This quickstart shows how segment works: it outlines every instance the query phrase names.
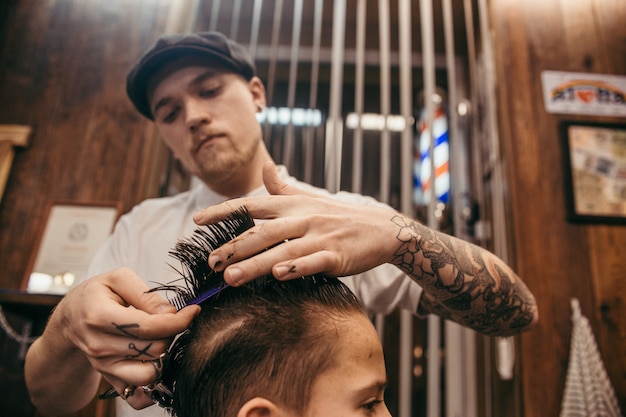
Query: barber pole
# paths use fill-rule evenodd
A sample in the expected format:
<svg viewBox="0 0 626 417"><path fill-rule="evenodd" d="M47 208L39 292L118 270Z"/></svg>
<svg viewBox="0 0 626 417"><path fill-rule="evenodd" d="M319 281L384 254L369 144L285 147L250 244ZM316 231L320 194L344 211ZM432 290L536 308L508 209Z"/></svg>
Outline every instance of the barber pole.
<svg viewBox="0 0 626 417"><path fill-rule="evenodd" d="M438 105L435 110L433 125L433 134L435 147L433 153L435 169L435 177L434 188L437 201L447 204L449 200L450 188L449 155L448 124L446 115L442 106ZM431 180L430 145L430 135L424 112L422 112L418 142L416 145L416 154L414 168L414 181L415 185L414 194L414 202L418 205L425 205L429 202L432 189Z"/></svg>

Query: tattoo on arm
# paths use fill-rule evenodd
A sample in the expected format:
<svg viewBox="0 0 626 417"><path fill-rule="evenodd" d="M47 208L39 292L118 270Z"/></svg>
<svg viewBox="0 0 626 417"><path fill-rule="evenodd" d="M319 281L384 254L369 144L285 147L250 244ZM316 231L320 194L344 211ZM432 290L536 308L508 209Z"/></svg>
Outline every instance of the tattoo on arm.
<svg viewBox="0 0 626 417"><path fill-rule="evenodd" d="M425 292L420 303L420 310L438 315L458 322L483 333L504 335L518 332L533 322L536 311L536 303L532 295L518 277L502 264L502 262L480 247L442 233L434 231L412 220L396 214L391 220L399 227L397 237L400 244L391 262L407 273L423 287Z"/></svg>

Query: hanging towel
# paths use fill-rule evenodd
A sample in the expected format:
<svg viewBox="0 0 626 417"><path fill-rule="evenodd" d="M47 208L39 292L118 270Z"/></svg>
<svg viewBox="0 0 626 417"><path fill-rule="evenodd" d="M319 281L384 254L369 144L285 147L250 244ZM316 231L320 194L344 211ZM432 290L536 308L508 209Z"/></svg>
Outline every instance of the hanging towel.
<svg viewBox="0 0 626 417"><path fill-rule="evenodd" d="M571 302L573 327L571 341L569 361L564 394L561 406L560 417L622 417L614 390L608 377L603 363L588 319L581 314L579 302L575 297Z"/></svg>

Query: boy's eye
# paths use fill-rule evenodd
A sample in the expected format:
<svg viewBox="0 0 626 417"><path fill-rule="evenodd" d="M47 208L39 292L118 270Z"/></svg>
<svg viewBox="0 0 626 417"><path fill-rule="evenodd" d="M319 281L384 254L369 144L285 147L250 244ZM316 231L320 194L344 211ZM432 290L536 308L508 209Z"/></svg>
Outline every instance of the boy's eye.
<svg viewBox="0 0 626 417"><path fill-rule="evenodd" d="M363 405L363 409L364 408L369 411L372 412L376 409L379 404L383 403L383 400L379 400L377 399Z"/></svg>

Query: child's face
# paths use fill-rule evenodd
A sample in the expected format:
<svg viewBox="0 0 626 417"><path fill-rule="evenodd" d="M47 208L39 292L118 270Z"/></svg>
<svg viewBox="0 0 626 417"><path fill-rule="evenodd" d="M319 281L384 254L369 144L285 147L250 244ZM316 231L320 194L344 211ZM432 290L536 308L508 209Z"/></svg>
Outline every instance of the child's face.
<svg viewBox="0 0 626 417"><path fill-rule="evenodd" d="M338 330L330 335L334 340L328 341L339 343L339 351L336 358L339 365L326 371L319 375L314 383L308 408L305 417L391 416L384 402L384 391L386 384L386 373L382 348L378 335L371 323L365 316L355 313L350 319L340 323Z"/></svg>

